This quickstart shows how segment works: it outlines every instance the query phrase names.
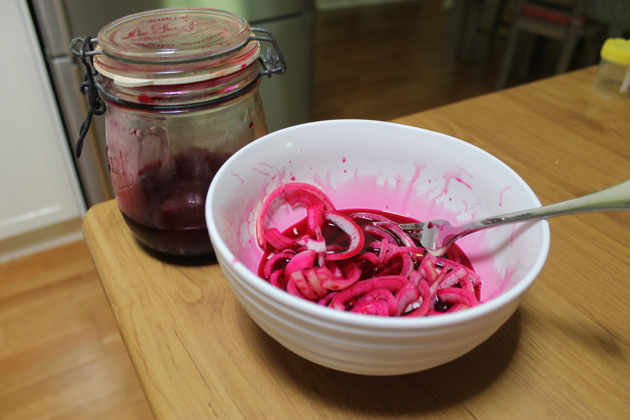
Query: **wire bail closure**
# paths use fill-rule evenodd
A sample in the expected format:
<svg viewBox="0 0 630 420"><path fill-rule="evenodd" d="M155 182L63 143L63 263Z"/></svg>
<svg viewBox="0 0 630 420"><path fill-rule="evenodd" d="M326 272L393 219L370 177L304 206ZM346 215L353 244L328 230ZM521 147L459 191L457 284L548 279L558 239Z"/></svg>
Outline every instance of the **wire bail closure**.
<svg viewBox="0 0 630 420"><path fill-rule="evenodd" d="M105 96L112 101L132 107L149 110L170 110L203 107L228 101L242 95L251 88L260 77L265 76L270 77L274 74L282 75L286 72L287 66L278 44L270 30L251 27L252 32L263 32L266 36L251 35L244 43L233 50L226 53L225 55L231 54L243 48L251 41L271 42L272 46L267 48L266 56L260 55L258 59L264 68L254 82L243 89L225 97L206 101L190 107L137 104L122 100L104 91L103 87L94 79L98 74L94 67L93 59L95 55L105 54L103 50L95 50L94 46L98 43L98 39L90 36L72 38L69 48L70 52L79 58L86 69L84 80L79 89L86 97L88 105L88 110L86 118L82 124L75 148L75 155L78 159L82 152L84 141L89 129L93 115L103 115L108 108L100 95ZM79 50L75 49L77 44L81 44Z"/></svg>
<svg viewBox="0 0 630 420"><path fill-rule="evenodd" d="M78 38L73 39L70 50L74 54L79 56L86 69L83 82L80 86L80 90L86 97L88 104L88 110L86 118L80 128L79 138L76 143L75 150L75 155L78 159L82 152L84 141L90 126L93 115L101 115L105 113L107 108L95 87L95 82L94 77L98 74L93 68L93 54L88 54L88 52L94 52L94 43L98 40L87 35L84 39ZM81 40L81 46L78 54L72 47Z"/></svg>
<svg viewBox="0 0 630 420"><path fill-rule="evenodd" d="M269 37L255 36L250 37L249 40L263 41L267 41L272 44L273 48L268 47L266 56L259 55L259 59L265 69L260 75L269 77L273 74L283 74L286 72L287 66L278 44L271 31L261 28L255 28L251 27L252 32L263 32Z"/></svg>

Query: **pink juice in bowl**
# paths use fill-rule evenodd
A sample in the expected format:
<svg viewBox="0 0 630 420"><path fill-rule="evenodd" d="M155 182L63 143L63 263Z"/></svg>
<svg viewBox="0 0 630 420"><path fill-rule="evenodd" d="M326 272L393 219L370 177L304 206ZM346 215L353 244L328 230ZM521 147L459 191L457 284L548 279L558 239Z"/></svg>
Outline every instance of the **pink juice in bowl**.
<svg viewBox="0 0 630 420"><path fill-rule="evenodd" d="M481 280L462 251L454 244L444 257L434 257L423 248L412 237L398 227L398 223L408 223L416 220L394 214L370 210L337 210L331 200L320 190L308 184L294 182L279 186L264 199L257 222L257 242L265 251L258 271L259 275L276 287L302 299L333 309L369 315L415 317L457 312L478 305ZM268 216L272 216L277 203L283 201L293 208L306 207L306 218L282 232L274 226L266 223Z"/></svg>

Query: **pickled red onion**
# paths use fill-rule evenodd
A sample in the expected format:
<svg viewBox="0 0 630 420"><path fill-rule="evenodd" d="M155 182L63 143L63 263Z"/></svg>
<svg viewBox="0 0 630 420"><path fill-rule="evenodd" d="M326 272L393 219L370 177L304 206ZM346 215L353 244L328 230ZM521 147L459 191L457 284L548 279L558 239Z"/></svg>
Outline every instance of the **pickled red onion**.
<svg viewBox="0 0 630 420"><path fill-rule="evenodd" d="M334 206L329 197L317 188L308 184L295 182L283 185L277 188L270 194L264 200L260 210L256 225L257 237L259 246L264 247L266 242L264 224L269 207L275 200L281 196L292 206L300 204L307 206L314 206L320 204L327 210L334 210Z"/></svg>
<svg viewBox="0 0 630 420"><path fill-rule="evenodd" d="M327 260L336 260L347 259L355 256L362 250L364 243L364 236L356 222L355 222L349 217L343 214L329 211L324 214L324 219L334 224L347 234L350 239L350 243L347 249L343 252L327 254Z"/></svg>
<svg viewBox="0 0 630 420"><path fill-rule="evenodd" d="M328 196L316 187L302 183L289 183L278 188L265 198L256 222L257 241L266 252L267 258L261 265L261 274L275 286L296 296L333 309L363 314L383 316L407 316L411 317L442 314L473 307L480 303L477 293L481 284L479 276L465 263L466 257L452 251L445 257L436 257L424 250L392 220L386 216L368 211L345 213L337 210ZM281 232L275 227L266 227L268 216L277 200L283 200L292 207L307 207L304 221L294 227L292 232ZM326 236L331 228L336 232L336 241Z"/></svg>

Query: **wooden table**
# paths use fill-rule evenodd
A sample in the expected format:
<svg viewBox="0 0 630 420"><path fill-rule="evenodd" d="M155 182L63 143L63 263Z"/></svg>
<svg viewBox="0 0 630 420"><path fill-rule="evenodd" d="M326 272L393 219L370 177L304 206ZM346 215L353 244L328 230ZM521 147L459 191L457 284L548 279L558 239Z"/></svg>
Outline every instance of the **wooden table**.
<svg viewBox="0 0 630 420"><path fill-rule="evenodd" d="M517 312L494 336L464 357L442 366L411 375L379 378L346 374L315 365L289 352L260 330L237 303L216 263L180 265L151 255L136 242L125 225L113 200L91 208L83 221L84 234L131 359L156 419L333 419L338 418L391 419L474 419L630 418L630 211L561 217L551 220L552 247L544 270ZM528 182L544 204L580 196L630 179L630 101L608 101L591 92L596 69L591 68L397 119L401 123L445 133L475 144L506 162Z"/></svg>

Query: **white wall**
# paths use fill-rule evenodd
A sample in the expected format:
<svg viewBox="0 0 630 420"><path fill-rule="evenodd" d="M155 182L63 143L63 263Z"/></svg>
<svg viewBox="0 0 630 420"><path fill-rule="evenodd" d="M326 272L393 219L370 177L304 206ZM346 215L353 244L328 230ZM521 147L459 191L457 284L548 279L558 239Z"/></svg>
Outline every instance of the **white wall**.
<svg viewBox="0 0 630 420"><path fill-rule="evenodd" d="M25 0L3 0L3 11L0 15L0 90L0 212L0 261L4 261L68 241L80 238L79 222L85 211L78 182L61 123L29 10Z"/></svg>

